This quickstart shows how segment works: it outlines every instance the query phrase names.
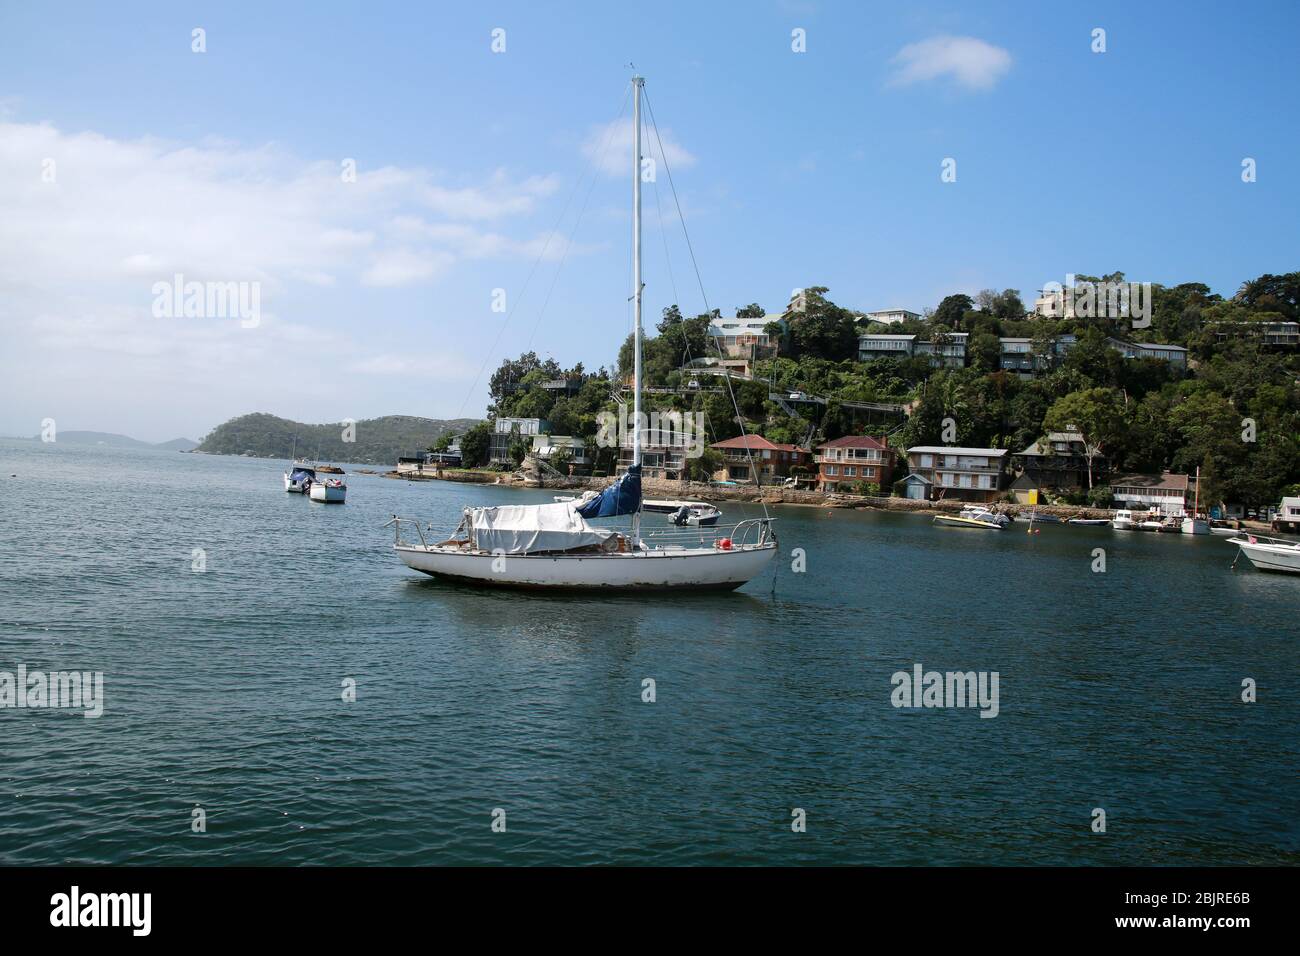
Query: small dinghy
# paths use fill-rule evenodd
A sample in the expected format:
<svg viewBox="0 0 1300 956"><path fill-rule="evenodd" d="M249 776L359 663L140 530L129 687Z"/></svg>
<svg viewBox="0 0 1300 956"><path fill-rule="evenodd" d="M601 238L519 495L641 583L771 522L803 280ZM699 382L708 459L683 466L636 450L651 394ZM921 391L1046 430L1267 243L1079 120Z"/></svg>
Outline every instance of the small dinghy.
<svg viewBox="0 0 1300 956"><path fill-rule="evenodd" d="M1074 518L1068 519L1068 524L1072 525L1087 526L1105 526L1111 524L1111 520L1103 518L1094 519Z"/></svg>
<svg viewBox="0 0 1300 956"><path fill-rule="evenodd" d="M716 525L722 513L717 507L706 504L698 505L682 505L670 518L671 523L680 527L684 526L703 527Z"/></svg>

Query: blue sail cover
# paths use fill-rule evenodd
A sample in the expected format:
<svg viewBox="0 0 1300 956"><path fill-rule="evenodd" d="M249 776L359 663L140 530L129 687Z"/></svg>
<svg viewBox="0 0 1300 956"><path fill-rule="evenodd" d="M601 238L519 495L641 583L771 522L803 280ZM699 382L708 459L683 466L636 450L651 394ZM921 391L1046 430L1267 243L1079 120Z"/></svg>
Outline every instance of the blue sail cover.
<svg viewBox="0 0 1300 956"><path fill-rule="evenodd" d="M314 482L315 478L315 473L312 469L295 468L290 475L290 481L296 483L300 483L306 478L311 478Z"/></svg>
<svg viewBox="0 0 1300 956"><path fill-rule="evenodd" d="M599 494L574 509L583 519L610 517L638 512L641 501L641 465L632 465L627 472Z"/></svg>

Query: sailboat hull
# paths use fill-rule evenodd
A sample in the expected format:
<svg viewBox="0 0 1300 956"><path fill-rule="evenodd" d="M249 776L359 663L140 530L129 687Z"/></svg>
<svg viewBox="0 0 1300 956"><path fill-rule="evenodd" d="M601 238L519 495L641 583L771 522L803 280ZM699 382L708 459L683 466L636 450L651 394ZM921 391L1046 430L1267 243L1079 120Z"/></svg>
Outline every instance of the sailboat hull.
<svg viewBox="0 0 1300 956"><path fill-rule="evenodd" d="M775 541L731 550L708 548L659 549L623 554L582 555L495 555L452 548L397 545L397 555L408 567L439 578L489 587L560 590L734 590L761 573L776 553Z"/></svg>

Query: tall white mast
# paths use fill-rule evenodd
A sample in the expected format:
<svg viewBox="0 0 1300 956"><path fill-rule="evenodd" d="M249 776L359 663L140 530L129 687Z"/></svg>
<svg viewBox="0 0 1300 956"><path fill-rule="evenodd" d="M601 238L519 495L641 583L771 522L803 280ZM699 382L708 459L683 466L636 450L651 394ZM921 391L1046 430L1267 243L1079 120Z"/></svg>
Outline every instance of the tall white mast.
<svg viewBox="0 0 1300 956"><path fill-rule="evenodd" d="M641 465L641 444L642 341L641 216L641 136L640 122L641 92L644 81L641 76L634 76L632 80L634 101L633 112L633 221L634 351L633 465Z"/></svg>

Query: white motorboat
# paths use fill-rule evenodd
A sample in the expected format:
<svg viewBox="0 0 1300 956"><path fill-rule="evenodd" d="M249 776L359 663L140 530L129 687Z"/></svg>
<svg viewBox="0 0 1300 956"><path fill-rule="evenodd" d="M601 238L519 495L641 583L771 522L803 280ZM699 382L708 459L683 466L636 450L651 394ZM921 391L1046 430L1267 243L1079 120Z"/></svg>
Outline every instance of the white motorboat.
<svg viewBox="0 0 1300 956"><path fill-rule="evenodd" d="M309 494L310 500L325 503L344 503L347 488L342 478L319 478L310 485Z"/></svg>
<svg viewBox="0 0 1300 956"><path fill-rule="evenodd" d="M1166 518L1157 508L1152 508L1143 516L1136 518L1135 523L1135 530L1161 532L1165 527Z"/></svg>
<svg viewBox="0 0 1300 956"><path fill-rule="evenodd" d="M1240 549L1239 556L1244 553L1256 568L1265 571L1295 574L1300 574L1300 543L1282 539L1247 535L1240 538L1231 539L1230 543L1237 544Z"/></svg>
<svg viewBox="0 0 1300 956"><path fill-rule="evenodd" d="M706 509L712 506L705 502L697 501L658 499L642 499L642 511L651 513L674 514L684 507Z"/></svg>
<svg viewBox="0 0 1300 956"><path fill-rule="evenodd" d="M698 506L683 506L668 519L676 526L708 527L716 525L722 514L720 510L712 505L705 504Z"/></svg>
<svg viewBox="0 0 1300 956"><path fill-rule="evenodd" d="M285 491L289 493L307 494L312 484L316 479L316 471L313 463L302 460L295 460L290 470L284 473L284 483Z"/></svg>
<svg viewBox="0 0 1300 956"><path fill-rule="evenodd" d="M1232 537L1244 536L1246 532L1238 528L1218 525L1211 525L1209 529L1211 534Z"/></svg>
<svg viewBox="0 0 1300 956"><path fill-rule="evenodd" d="M1133 514L1129 509L1121 509L1116 511L1115 516L1111 523L1114 530L1134 530L1136 525Z"/></svg>
<svg viewBox="0 0 1300 956"><path fill-rule="evenodd" d="M993 512L986 507L978 506L967 506L957 515L940 514L934 517L933 524L956 527L981 528L995 530L1003 530L1011 521L1006 515Z"/></svg>
<svg viewBox="0 0 1300 956"><path fill-rule="evenodd" d="M627 472L598 494L585 501L557 501L550 504L465 508L458 526L444 540L428 542L418 522L413 523L420 542L403 541L402 528L411 520L393 516L395 553L409 568L450 580L499 587L557 589L599 589L614 592L647 589L733 589L745 584L767 567L776 553L777 540L769 517L742 521L730 529L675 529L641 534L641 514L668 504L644 501L641 495L642 449L642 319L643 295L641 241L641 110L644 80L638 75L632 78L633 275L632 280L634 363L632 460ZM631 527L626 531L592 524L590 520L630 515ZM695 502L674 502L667 510L674 513L682 505L704 504Z"/></svg>

